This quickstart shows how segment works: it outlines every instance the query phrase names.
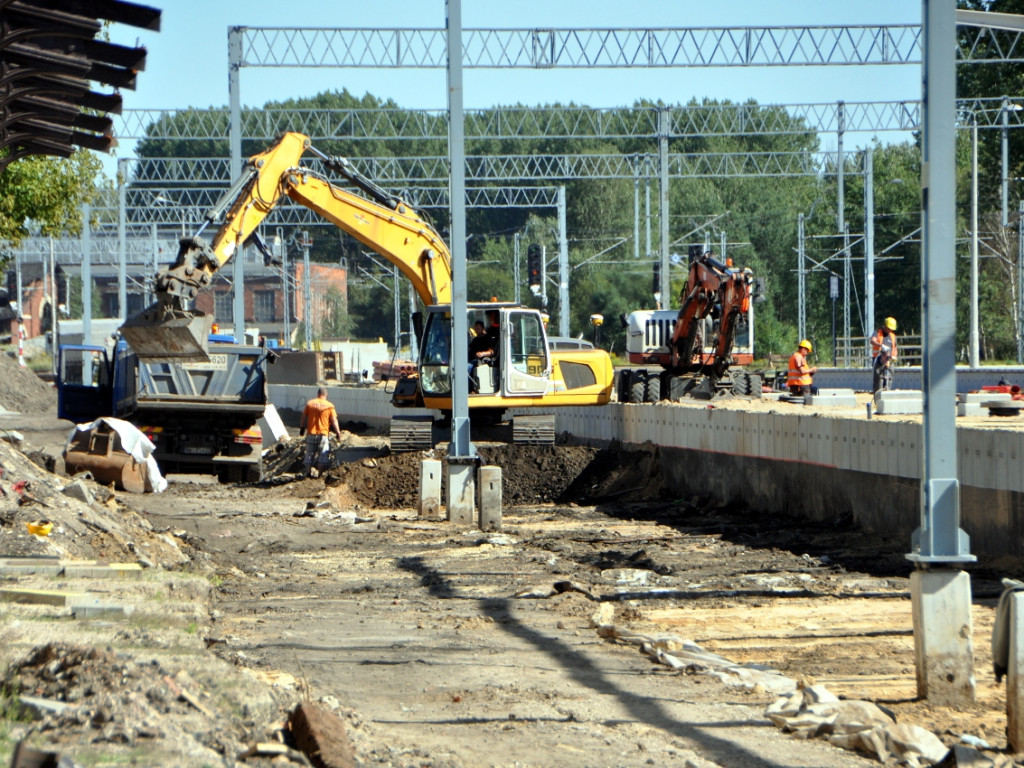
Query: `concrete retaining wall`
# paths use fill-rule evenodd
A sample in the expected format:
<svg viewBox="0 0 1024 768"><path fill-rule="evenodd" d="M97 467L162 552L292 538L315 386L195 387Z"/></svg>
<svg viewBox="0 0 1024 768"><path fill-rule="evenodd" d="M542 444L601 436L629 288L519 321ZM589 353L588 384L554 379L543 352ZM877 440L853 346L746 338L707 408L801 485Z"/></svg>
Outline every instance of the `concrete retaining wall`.
<svg viewBox="0 0 1024 768"><path fill-rule="evenodd" d="M672 492L708 494L722 501L741 501L753 508L822 521L849 517L865 528L908 542L912 531L920 525L921 427L920 423L830 418L819 414L747 413L719 408L612 404L604 407L559 409L556 432L568 432L578 441L601 445L616 440L626 444L654 443L662 447L662 472ZM962 427L957 428L958 474L960 479L962 528L970 535L972 552L986 557L1024 554L1024 431ZM387 393L378 388L334 387L329 391L342 419L385 425L393 412ZM271 398L287 424L297 424L304 402L315 395L315 387L271 386Z"/></svg>

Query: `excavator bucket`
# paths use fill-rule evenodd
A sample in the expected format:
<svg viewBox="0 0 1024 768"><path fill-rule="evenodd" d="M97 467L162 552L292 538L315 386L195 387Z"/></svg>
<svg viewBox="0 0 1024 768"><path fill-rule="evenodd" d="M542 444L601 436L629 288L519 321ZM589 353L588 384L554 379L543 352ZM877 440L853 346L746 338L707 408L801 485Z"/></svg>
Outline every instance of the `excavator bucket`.
<svg viewBox="0 0 1024 768"><path fill-rule="evenodd" d="M208 341L214 318L201 312L169 308L157 302L138 315L130 319L120 328L121 334L138 357L146 363L167 363L204 362L209 360Z"/></svg>

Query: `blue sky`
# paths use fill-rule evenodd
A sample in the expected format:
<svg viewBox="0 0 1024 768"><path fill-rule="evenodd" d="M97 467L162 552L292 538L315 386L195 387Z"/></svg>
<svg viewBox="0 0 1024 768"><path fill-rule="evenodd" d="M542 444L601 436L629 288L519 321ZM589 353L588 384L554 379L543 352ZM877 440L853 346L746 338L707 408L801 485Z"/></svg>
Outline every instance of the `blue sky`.
<svg viewBox="0 0 1024 768"><path fill-rule="evenodd" d="M476 108L512 103L535 104L570 101L595 107L621 107L643 97L674 103L704 97L738 100L753 98L762 103L787 103L916 99L920 96L920 73L916 66L830 67L559 70L465 70L465 107ZM445 15L445 0L245 0L147 0L163 8L161 33L152 33L117 24L110 30L113 41L148 47L147 68L138 78L138 90L123 92L125 108L169 109L227 104L227 28L232 25L255 27L443 27ZM920 23L921 0L861 0L856 3L798 0L700 0L544 0L463 0L463 27L504 28L658 28L740 26L792 26ZM241 95L245 105L258 106L269 100L311 95L324 90L345 88L357 95L369 92L410 108L444 108L446 95L444 70L298 69L245 68L241 75ZM847 143L866 144L869 135L850 136ZM124 145L120 154L130 155L131 146Z"/></svg>

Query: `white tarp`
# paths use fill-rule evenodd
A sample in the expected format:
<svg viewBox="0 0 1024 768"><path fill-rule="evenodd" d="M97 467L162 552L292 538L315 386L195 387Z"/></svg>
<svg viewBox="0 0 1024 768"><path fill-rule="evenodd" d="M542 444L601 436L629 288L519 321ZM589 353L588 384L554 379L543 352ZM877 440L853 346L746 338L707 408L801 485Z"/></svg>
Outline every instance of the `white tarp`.
<svg viewBox="0 0 1024 768"><path fill-rule="evenodd" d="M162 475L153 454L155 447L151 440L136 427L128 422L123 420L110 417L103 417L93 422L76 425L69 435L65 449L65 453L77 432L88 432L101 424L105 424L119 435L123 450L138 462L144 464L146 468L146 488L158 494L167 488L168 482Z"/></svg>

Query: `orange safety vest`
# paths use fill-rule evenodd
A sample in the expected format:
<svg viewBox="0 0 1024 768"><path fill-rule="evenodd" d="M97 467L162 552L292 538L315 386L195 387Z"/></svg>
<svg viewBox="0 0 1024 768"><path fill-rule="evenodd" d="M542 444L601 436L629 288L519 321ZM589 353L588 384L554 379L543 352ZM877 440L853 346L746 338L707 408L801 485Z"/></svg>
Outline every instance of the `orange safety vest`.
<svg viewBox="0 0 1024 768"><path fill-rule="evenodd" d="M793 354L789 360L787 383L787 387L794 386L804 386L812 384L812 376L807 365L805 356L798 351Z"/></svg>
<svg viewBox="0 0 1024 768"><path fill-rule="evenodd" d="M878 329L873 337L871 337L871 343L873 355L877 356L881 350L885 342L886 338L882 333L882 329ZM890 331L888 338L891 345L891 359L897 359L897 352L896 333Z"/></svg>
<svg viewBox="0 0 1024 768"><path fill-rule="evenodd" d="M313 435L326 435L330 434L333 418L337 417L334 406L325 398L318 397L308 401L305 406L302 421L308 432Z"/></svg>

